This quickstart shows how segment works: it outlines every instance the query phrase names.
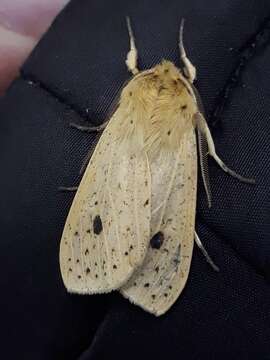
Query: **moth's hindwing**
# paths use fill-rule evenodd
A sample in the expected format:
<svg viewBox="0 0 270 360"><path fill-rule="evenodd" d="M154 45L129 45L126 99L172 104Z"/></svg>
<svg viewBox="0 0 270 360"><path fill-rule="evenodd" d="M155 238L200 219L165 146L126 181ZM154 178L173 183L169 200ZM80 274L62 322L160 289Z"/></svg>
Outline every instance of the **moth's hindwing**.
<svg viewBox="0 0 270 360"><path fill-rule="evenodd" d="M130 122L124 115L121 106L113 116L101 137L86 170L74 199L66 222L61 241L60 250L60 267L65 286L71 292L92 294L107 292L118 288L128 280L134 270L144 259L150 235L150 191L151 181L147 156L144 151L138 151L133 147L129 147L126 138L126 121Z"/></svg>
<svg viewBox="0 0 270 360"><path fill-rule="evenodd" d="M149 312L159 316L167 311L177 299L184 287L188 277L192 256L194 237L194 230L196 199L197 175L197 154L195 133L193 126L183 135L180 147L176 151L164 154L161 150L157 159L149 164L152 178L151 199L152 208L151 213L151 236L150 245L144 262L134 273L128 282L121 289L122 294L133 302Z"/></svg>

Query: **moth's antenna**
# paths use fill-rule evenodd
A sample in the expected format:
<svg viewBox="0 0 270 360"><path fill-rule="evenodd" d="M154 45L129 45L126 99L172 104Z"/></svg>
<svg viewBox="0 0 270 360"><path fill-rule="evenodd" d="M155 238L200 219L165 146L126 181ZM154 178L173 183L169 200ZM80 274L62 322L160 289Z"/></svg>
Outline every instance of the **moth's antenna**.
<svg viewBox="0 0 270 360"><path fill-rule="evenodd" d="M181 59L184 58L186 58L186 54L183 43L183 32L185 20L183 17L181 20L179 34L179 46Z"/></svg>
<svg viewBox="0 0 270 360"><path fill-rule="evenodd" d="M184 22L185 22L184 18L182 18L180 26L179 35L179 43L180 57L184 65L184 72L186 76L191 83L193 83L196 77L196 69L192 64L188 58L187 58L183 42L183 36Z"/></svg>
<svg viewBox="0 0 270 360"><path fill-rule="evenodd" d="M130 49L127 55L126 62L129 72L130 70L133 74L133 75L137 74L139 71L137 67L137 59L138 55L135 43L135 40L131 25L130 18L127 16L126 18L128 31L130 39Z"/></svg>

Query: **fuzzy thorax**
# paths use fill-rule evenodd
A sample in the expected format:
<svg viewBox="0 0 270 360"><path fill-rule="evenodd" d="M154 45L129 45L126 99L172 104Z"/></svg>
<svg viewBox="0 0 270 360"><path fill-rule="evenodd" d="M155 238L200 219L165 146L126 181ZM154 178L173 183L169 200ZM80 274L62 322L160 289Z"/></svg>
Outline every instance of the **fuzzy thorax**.
<svg viewBox="0 0 270 360"><path fill-rule="evenodd" d="M126 120L125 129L123 133L124 138L128 138L133 137L136 144L146 147L148 151L154 152L158 149L163 148L171 151L179 147L184 133L193 126L192 119L197 110L196 104L190 90L187 86L183 75L179 69L171 62L165 60L149 70L144 71L135 76L126 86L123 90L121 96L120 104L118 111L123 112L123 116Z"/></svg>

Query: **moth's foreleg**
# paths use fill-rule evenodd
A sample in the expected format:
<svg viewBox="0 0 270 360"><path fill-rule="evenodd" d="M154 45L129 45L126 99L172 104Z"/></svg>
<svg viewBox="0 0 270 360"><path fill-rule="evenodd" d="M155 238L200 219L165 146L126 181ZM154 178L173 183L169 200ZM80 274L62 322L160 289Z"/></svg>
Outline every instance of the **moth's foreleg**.
<svg viewBox="0 0 270 360"><path fill-rule="evenodd" d="M58 187L58 190L62 192L73 192L77 191L78 187L75 186L71 187L67 187L62 186Z"/></svg>
<svg viewBox="0 0 270 360"><path fill-rule="evenodd" d="M92 148L91 147L84 159L80 169L79 173L81 176L84 172L89 162L92 155L94 149ZM66 186L62 186L58 187L58 190L64 192L70 192L77 191L78 187L76 186L64 187Z"/></svg>
<svg viewBox="0 0 270 360"><path fill-rule="evenodd" d="M184 72L186 76L191 83L193 83L196 78L196 69L186 55L186 54L183 42L183 34L184 24L184 20L183 18L180 25L179 38L179 43L180 57L184 65Z"/></svg>
<svg viewBox="0 0 270 360"><path fill-rule="evenodd" d="M79 174L82 175L86 169L87 166L90 160L94 150L94 148L90 148L90 149L86 155L84 159L80 169Z"/></svg>
<svg viewBox="0 0 270 360"><path fill-rule="evenodd" d="M135 44L135 40L131 25L129 17L127 17L127 23L128 31L130 39L130 49L127 55L126 62L125 60L128 70L134 75L136 75L139 71L137 67L137 63L138 53Z"/></svg>
<svg viewBox="0 0 270 360"><path fill-rule="evenodd" d="M210 264L213 269L214 270L218 272L219 270L218 266L214 263L207 251L204 247L195 230L194 235L195 241L197 245L202 252L202 253L206 259L209 264Z"/></svg>
<svg viewBox="0 0 270 360"><path fill-rule="evenodd" d="M208 148L208 152L215 160L220 167L226 172L230 175L245 183L254 184L255 180L254 179L246 178L241 175L237 174L234 170L230 169L220 158L217 154L215 149L215 145L209 128L206 121L201 113L197 113L195 116L195 120L196 124L198 127L200 132L201 132L205 135L207 142Z"/></svg>
<svg viewBox="0 0 270 360"><path fill-rule="evenodd" d="M70 127L74 128L81 131L90 133L91 132L97 132L101 131L105 129L108 123L108 121L107 121L102 124L98 126L85 126L78 124L74 123L70 123Z"/></svg>
<svg viewBox="0 0 270 360"><path fill-rule="evenodd" d="M107 121L102 124L98 126L85 126L78 124L74 123L70 123L70 125L71 127L81 131L89 133L103 131L106 127L109 121ZM85 158L79 172L80 176L84 172L89 161L91 157L93 152L93 148L90 148L90 149Z"/></svg>

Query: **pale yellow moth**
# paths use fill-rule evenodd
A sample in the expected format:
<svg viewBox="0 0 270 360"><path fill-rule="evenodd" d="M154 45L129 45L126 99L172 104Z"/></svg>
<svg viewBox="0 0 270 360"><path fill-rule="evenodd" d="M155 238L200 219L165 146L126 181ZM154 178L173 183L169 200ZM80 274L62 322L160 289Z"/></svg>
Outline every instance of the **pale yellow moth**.
<svg viewBox="0 0 270 360"><path fill-rule="evenodd" d="M64 284L69 292L84 294L105 293L117 289L127 298L147 311L158 316L166 312L178 298L186 283L191 263L194 239L214 269L218 270L208 255L195 231L196 194L197 190L197 166L196 129L197 131L201 170L209 204L211 204L211 197L207 173L207 155L211 155L223 170L242 181L252 183L253 180L244 178L228 168L217 155L212 137L200 107L197 93L192 84L196 76L196 70L187 57L183 45L183 20L180 29L180 54L183 65L183 70L178 69L171 61L164 61L150 69L140 72L137 67L137 52L129 18L127 22L130 39L130 48L126 61L127 67L134 75L122 91L117 109L111 118L104 126L92 128L77 126L79 129L88 131L105 129L88 164L74 199L65 224L60 247L60 265Z"/></svg>

